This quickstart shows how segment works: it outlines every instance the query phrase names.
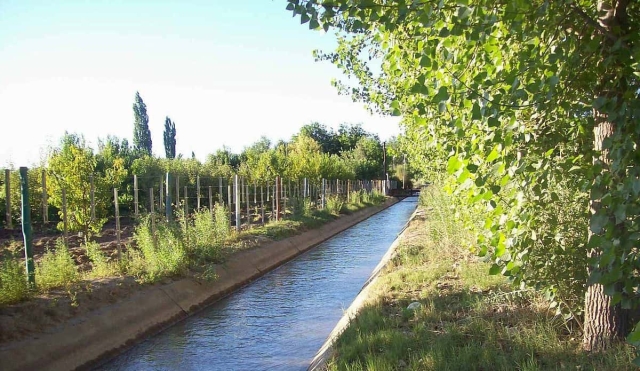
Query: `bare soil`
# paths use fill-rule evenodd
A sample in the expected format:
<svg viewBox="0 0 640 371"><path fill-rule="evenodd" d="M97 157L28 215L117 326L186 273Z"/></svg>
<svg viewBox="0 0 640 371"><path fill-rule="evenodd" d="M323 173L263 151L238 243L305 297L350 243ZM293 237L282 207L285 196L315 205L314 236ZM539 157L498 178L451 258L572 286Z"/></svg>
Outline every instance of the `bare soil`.
<svg viewBox="0 0 640 371"><path fill-rule="evenodd" d="M0 346L12 341L17 341L29 336L44 332L71 318L115 302L149 286L140 284L132 277L113 277L94 280L81 281L68 288L55 289L43 294L36 295L23 302L10 305L0 306ZM0 229L0 257L7 255L21 255L23 248L22 232L18 229ZM100 244L101 250L109 257L116 258L118 249L115 223L105 225L102 232L90 239ZM36 231L33 241L34 249L34 261L39 261L46 250L55 248L56 240L63 237L61 233L54 231ZM81 273L91 269L90 261L82 246L84 239L77 235L70 235L68 240L69 249ZM124 250L133 243L133 224L121 225L121 248Z"/></svg>

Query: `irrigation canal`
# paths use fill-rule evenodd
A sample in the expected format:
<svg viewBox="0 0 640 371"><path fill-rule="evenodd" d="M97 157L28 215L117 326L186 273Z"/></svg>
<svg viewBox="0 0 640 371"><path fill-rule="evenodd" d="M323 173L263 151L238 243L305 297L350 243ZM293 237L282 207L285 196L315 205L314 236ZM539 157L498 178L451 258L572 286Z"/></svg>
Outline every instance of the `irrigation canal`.
<svg viewBox="0 0 640 371"><path fill-rule="evenodd" d="M195 315L146 340L102 366L98 370L305 370L314 356L392 243L416 207L418 198L410 197L335 236L308 252L280 267Z"/></svg>

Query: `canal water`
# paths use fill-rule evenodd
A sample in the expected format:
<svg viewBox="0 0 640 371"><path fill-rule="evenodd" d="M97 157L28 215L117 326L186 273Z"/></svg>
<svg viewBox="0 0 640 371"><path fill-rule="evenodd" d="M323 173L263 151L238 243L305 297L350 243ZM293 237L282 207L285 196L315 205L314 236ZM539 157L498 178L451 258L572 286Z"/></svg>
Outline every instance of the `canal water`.
<svg viewBox="0 0 640 371"><path fill-rule="evenodd" d="M326 241L317 247L269 273L197 314L144 341L101 367L100 370L305 370L314 356L401 230L417 205L417 198L413 197L402 201Z"/></svg>

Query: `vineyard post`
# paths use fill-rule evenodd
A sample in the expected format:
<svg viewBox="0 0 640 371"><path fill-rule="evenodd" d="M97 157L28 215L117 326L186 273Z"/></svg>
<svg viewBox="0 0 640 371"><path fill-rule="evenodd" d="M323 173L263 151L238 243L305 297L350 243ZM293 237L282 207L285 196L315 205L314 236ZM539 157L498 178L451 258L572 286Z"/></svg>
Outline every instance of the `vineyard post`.
<svg viewBox="0 0 640 371"><path fill-rule="evenodd" d="M154 246L155 247L157 247L156 230L155 219L154 212L155 214L154 197L154 191L153 187L149 189L150 205L150 216L151 220L152 238Z"/></svg>
<svg viewBox="0 0 640 371"><path fill-rule="evenodd" d="M119 207L118 196L118 192L117 188L114 188L114 201L115 215L116 229L117 247L118 259L120 262L122 253L121 248L121 242L120 219Z"/></svg>
<svg viewBox="0 0 640 371"><path fill-rule="evenodd" d="M324 209L325 209L326 205L326 187L327 183L326 179L323 178L322 180L321 201L321 208Z"/></svg>
<svg viewBox="0 0 640 371"><path fill-rule="evenodd" d="M229 212L229 227L231 227L231 221L233 216L231 207L232 195L232 191L231 184L228 184L227 187L227 205Z"/></svg>
<svg viewBox="0 0 640 371"><path fill-rule="evenodd" d="M137 218L139 215L139 208L138 189L138 180L137 175L134 175L134 213Z"/></svg>
<svg viewBox="0 0 640 371"><path fill-rule="evenodd" d="M159 198L158 197L159 201L158 207L160 209L158 210L161 215L164 204L164 177L160 177L159 188L159 194L158 192Z"/></svg>
<svg viewBox="0 0 640 371"><path fill-rule="evenodd" d="M7 229L12 229L12 225L11 204L10 179L10 171L9 169L5 169L5 191L6 213L6 225Z"/></svg>
<svg viewBox="0 0 640 371"><path fill-rule="evenodd" d="M210 211L212 218L214 214L213 207L213 197L212 186L208 186L208 190L209 208Z"/></svg>
<svg viewBox="0 0 640 371"><path fill-rule="evenodd" d="M185 235L186 245L189 246L189 242L188 223L188 190L187 186L184 186L184 227Z"/></svg>
<svg viewBox="0 0 640 371"><path fill-rule="evenodd" d="M176 195L175 202L177 206L179 204L180 196L180 190L179 185L180 187L179 175L177 175L176 178L175 185Z"/></svg>
<svg viewBox="0 0 640 371"><path fill-rule="evenodd" d="M62 187L62 202L63 224L63 232L65 244L66 245L68 246L68 224L67 205L66 192L66 188Z"/></svg>
<svg viewBox="0 0 640 371"><path fill-rule="evenodd" d="M247 221L247 225L250 225L251 223L250 201L250 186L248 183L246 186L246 195L245 199L246 203Z"/></svg>
<svg viewBox="0 0 640 371"><path fill-rule="evenodd" d="M276 176L275 187L275 198L274 196L275 204L275 216L276 222L280 220L281 207L280 203L281 197L281 180L280 176Z"/></svg>
<svg viewBox="0 0 640 371"><path fill-rule="evenodd" d="M165 217L167 222L169 222L173 219L172 198L171 191L172 177L170 172L166 172L166 188Z"/></svg>
<svg viewBox="0 0 640 371"><path fill-rule="evenodd" d="M92 173L89 177L90 179L90 216L92 222L96 219L95 216L95 188L94 177Z"/></svg>
<svg viewBox="0 0 640 371"><path fill-rule="evenodd" d="M222 204L223 204L223 182L222 177L219 177L219 203Z"/></svg>
<svg viewBox="0 0 640 371"><path fill-rule="evenodd" d="M308 196L307 188L308 186L308 179L305 177L303 180L303 197L305 200Z"/></svg>
<svg viewBox="0 0 640 371"><path fill-rule="evenodd" d="M201 192L200 181L200 177L198 174L196 178L197 196L197 210L199 211L201 207L200 198L201 200Z"/></svg>
<svg viewBox="0 0 640 371"><path fill-rule="evenodd" d="M264 187L261 183L260 189L261 193L260 191L261 210L261 221L264 226L265 222L265 213L264 194Z"/></svg>
<svg viewBox="0 0 640 371"><path fill-rule="evenodd" d="M42 192L42 206L43 220L43 224L49 223L48 222L48 199L46 183L46 171L42 170L41 176Z"/></svg>
<svg viewBox="0 0 640 371"><path fill-rule="evenodd" d="M234 177L234 193L233 198L234 196L235 216L236 230L239 232L241 228L241 224L240 203L240 183L239 178L237 174L235 174Z"/></svg>
<svg viewBox="0 0 640 371"><path fill-rule="evenodd" d="M31 287L35 287L35 271L33 257L33 249L32 234L30 205L29 201L28 170L26 167L20 167L19 171L20 175L21 195L22 228L24 240L25 252L25 260L28 282Z"/></svg>
<svg viewBox="0 0 640 371"><path fill-rule="evenodd" d="M186 220L188 213L188 187L186 186L185 185L183 190L184 194L183 196L184 204L184 208L185 220Z"/></svg>

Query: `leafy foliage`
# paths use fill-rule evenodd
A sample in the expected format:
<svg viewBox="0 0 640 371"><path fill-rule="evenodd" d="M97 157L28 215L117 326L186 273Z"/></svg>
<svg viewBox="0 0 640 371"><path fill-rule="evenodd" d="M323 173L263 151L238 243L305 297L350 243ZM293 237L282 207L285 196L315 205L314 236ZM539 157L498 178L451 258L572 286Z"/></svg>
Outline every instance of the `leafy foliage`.
<svg viewBox="0 0 640 371"><path fill-rule="evenodd" d="M613 303L626 308L637 307L638 263L636 255L640 209L640 167L635 149L638 144L640 105L637 57L640 53L640 4L627 1L582 1L560 2L532 1L406 1L290 0L287 8L311 28L338 29L338 47L334 53L316 53L318 59L334 62L356 84L335 83L339 91L369 104L370 109L403 118L412 165L421 167L423 174L433 173L430 164L445 164L450 178L449 189L463 206L481 214L485 220L470 226L477 234L478 253L495 262L491 272L507 275L517 284L540 288L559 299L574 315L583 308L578 299L587 291L594 301L608 301L591 289L600 284ZM612 330L584 334L587 350L605 347Z"/></svg>

